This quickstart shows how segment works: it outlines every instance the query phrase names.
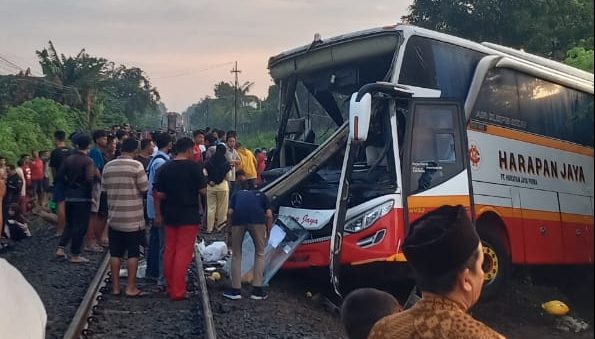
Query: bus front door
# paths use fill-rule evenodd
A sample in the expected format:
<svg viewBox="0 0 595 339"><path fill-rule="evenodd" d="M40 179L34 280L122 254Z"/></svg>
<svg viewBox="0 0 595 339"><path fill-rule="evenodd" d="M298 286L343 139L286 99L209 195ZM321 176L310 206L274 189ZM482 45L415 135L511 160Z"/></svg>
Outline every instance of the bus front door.
<svg viewBox="0 0 595 339"><path fill-rule="evenodd" d="M473 218L470 177L467 155L467 145L464 124L464 113L460 103L428 99L412 99L409 109L404 147L403 179L405 218L406 232L411 223L424 214L443 205L462 205L467 209L469 214Z"/></svg>

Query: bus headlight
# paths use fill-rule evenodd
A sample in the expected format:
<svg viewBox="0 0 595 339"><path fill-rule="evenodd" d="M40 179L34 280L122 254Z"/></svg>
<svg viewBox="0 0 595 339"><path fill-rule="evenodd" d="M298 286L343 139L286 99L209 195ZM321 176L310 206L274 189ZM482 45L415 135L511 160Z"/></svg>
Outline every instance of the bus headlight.
<svg viewBox="0 0 595 339"><path fill-rule="evenodd" d="M386 215L392 210L395 202L391 200L375 207L371 209L351 220L347 222L344 228L345 231L351 233L359 232L368 228L376 222L377 220Z"/></svg>

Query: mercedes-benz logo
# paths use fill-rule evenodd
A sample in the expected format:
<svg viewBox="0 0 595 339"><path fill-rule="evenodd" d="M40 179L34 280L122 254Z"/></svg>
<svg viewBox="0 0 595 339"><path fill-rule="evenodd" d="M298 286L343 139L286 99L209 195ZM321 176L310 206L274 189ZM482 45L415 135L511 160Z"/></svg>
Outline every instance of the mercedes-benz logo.
<svg viewBox="0 0 595 339"><path fill-rule="evenodd" d="M301 194L297 192L293 192L290 197L290 202L292 207L301 207L303 203L303 198Z"/></svg>

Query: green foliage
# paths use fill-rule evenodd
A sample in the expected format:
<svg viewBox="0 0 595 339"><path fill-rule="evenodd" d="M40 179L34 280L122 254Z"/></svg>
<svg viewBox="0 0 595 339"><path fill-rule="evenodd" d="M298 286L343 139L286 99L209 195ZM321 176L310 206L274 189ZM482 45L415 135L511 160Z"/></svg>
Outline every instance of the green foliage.
<svg viewBox="0 0 595 339"><path fill-rule="evenodd" d="M593 0L539 0L527 1L505 0L415 0L410 7L410 13L402 19L412 24L453 34L476 41L489 41L517 48L522 48L530 52L560 60L564 59L564 53L571 48L577 46L593 49L593 37L594 19Z"/></svg>
<svg viewBox="0 0 595 339"><path fill-rule="evenodd" d="M46 150L52 148L52 140L54 131L59 130L63 130L68 134L77 129L77 118L81 114L68 107L60 104L48 99L37 98L16 107L10 107L5 114L0 117L0 153L14 163L20 155L26 153L30 154L31 150Z"/></svg>
<svg viewBox="0 0 595 339"><path fill-rule="evenodd" d="M593 73L594 71L594 49L588 50L581 47L575 47L566 52L566 58L563 62L571 66Z"/></svg>
<svg viewBox="0 0 595 339"><path fill-rule="evenodd" d="M265 100L260 100L258 97L248 94L253 82L246 82L238 86L237 101L237 128L240 141L250 148L261 147L272 147L277 126L276 122L278 101L278 87L274 85L269 87L269 94ZM234 129L234 85L226 82L220 82L214 86L214 97L207 96L188 108L184 114L189 116L190 129L210 127L226 130Z"/></svg>
<svg viewBox="0 0 595 339"><path fill-rule="evenodd" d="M249 133L245 135L239 135L238 140L241 144L252 151L256 148L265 148L270 149L275 147L275 139L276 133L273 131L267 131L259 133Z"/></svg>
<svg viewBox="0 0 595 339"><path fill-rule="evenodd" d="M29 73L7 76L0 76L0 115L11 106L17 106L28 100L44 97L74 108L78 111L77 123L87 130L91 130L99 126L127 123L145 128L155 128L159 126L159 117L160 111L157 104L160 99L158 91L154 88L143 70L136 67L128 68L123 65L117 66L107 59L90 55L83 48L76 56L67 56L58 53L51 40L47 47L36 52L45 77L33 77Z"/></svg>

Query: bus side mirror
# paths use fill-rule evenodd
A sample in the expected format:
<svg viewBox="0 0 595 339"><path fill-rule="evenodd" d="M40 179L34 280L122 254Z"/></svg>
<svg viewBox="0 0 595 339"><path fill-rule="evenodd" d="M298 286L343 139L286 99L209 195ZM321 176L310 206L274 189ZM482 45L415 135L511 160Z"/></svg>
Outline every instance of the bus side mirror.
<svg viewBox="0 0 595 339"><path fill-rule="evenodd" d="M367 139L371 117L371 102L372 96L368 93L364 94L358 102L356 99L359 93L354 93L351 98L349 109L349 138L353 141L364 141Z"/></svg>

